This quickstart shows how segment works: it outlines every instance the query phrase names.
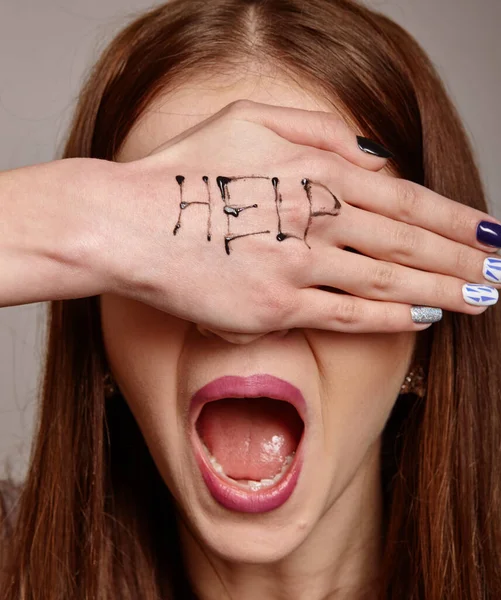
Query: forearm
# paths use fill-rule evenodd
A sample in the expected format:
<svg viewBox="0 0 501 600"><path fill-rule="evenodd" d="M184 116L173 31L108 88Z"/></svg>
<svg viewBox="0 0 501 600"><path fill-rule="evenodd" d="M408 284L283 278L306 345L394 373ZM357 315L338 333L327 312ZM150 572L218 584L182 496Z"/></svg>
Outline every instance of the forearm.
<svg viewBox="0 0 501 600"><path fill-rule="evenodd" d="M89 189L87 169L92 161L88 159L65 159L16 169L0 173L0 307L13 306L59 299L77 298L102 293L102 287L97 274L86 267L83 249L92 238L85 238L85 227L75 227L78 217L78 206Z"/></svg>

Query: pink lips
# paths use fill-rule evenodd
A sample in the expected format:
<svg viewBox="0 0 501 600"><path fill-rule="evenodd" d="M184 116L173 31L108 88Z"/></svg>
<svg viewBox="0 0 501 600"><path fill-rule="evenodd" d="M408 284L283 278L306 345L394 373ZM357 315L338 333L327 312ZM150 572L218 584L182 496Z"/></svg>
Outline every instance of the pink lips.
<svg viewBox="0 0 501 600"><path fill-rule="evenodd" d="M221 398L254 397L267 397L289 402L295 407L306 426L306 402L299 389L286 381L270 375L259 374L248 377L227 376L216 379L199 389L192 397L190 409L190 424L191 438L195 452L195 457L208 490L216 501L230 510L249 513L258 513L270 511L284 504L294 491L301 470L303 455L302 437L291 464L283 478L275 485L256 491L246 490L223 479L214 469L201 443L195 425L204 404Z"/></svg>

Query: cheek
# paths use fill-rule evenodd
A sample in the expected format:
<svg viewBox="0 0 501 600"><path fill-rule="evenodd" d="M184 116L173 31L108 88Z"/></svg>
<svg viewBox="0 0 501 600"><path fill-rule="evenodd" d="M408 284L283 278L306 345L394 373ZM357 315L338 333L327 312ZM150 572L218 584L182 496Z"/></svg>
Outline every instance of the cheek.
<svg viewBox="0 0 501 600"><path fill-rule="evenodd" d="M102 331L108 362L122 393L142 428L162 416L175 410L175 400L177 396L177 365L182 346L186 322L141 303L114 294L103 294L100 298Z"/></svg>
<svg viewBox="0 0 501 600"><path fill-rule="evenodd" d="M319 359L321 382L322 414L325 447L327 455L354 458L358 456L360 460L372 443L377 440L381 433L397 397L411 360L416 338L416 334L411 331L395 334L332 334L316 340L315 353Z"/></svg>
<svg viewBox="0 0 501 600"><path fill-rule="evenodd" d="M189 323L139 302L111 294L103 294L100 298L102 331L107 358L121 392L135 419L158 469L169 488L175 491L174 481L181 482L183 475L176 466L182 464L182 458L179 454L179 441L184 434L177 404L177 368L187 328ZM172 458L169 465L166 457Z"/></svg>

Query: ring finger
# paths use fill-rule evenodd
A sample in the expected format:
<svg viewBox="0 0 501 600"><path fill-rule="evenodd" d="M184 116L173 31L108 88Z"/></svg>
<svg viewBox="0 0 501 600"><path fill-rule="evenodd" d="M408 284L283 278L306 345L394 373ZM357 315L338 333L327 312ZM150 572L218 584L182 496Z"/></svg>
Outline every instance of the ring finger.
<svg viewBox="0 0 501 600"><path fill-rule="evenodd" d="M485 307L496 303L499 298L498 290L491 286L470 284L463 279L419 270L357 254L336 247L322 248L320 257L314 249L305 287L326 286L338 289L353 295L369 299L436 307L451 311L477 315L484 311ZM334 263L336 268L331 268Z"/></svg>

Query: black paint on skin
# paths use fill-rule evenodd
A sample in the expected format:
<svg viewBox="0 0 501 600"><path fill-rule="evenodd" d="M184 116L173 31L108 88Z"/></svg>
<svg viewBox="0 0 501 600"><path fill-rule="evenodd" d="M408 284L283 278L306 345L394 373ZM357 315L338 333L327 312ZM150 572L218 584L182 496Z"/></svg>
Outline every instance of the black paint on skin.
<svg viewBox="0 0 501 600"><path fill-rule="evenodd" d="M306 239L308 232L310 226L312 222L312 217L327 215L336 216L340 213L341 205L339 201L335 195L323 184L319 182L314 182L306 178L304 178L301 182L306 192L308 198L309 204L309 217L307 226L305 232L304 237L304 241L310 250L312 248L307 244ZM312 207L311 188L312 184L319 185L326 189L330 193L334 200L334 205L333 212L325 211L318 211L312 212Z"/></svg>
<svg viewBox="0 0 501 600"><path fill-rule="evenodd" d="M238 217L240 212L245 209L248 208L256 208L259 206L256 204L252 204L254 205L243 207L237 207L225 206L223 210L227 215L231 215L235 217Z"/></svg>
<svg viewBox="0 0 501 600"><path fill-rule="evenodd" d="M208 182L209 180L207 176L203 176L202 179L206 185L208 197L208 202L183 202L183 184L185 180L185 176L177 175L176 180L180 187L180 196L181 200L180 205L180 209L178 219L173 231L173 234L176 235L179 228L181 228L181 219L182 211L190 205L193 204L198 204L207 205L209 209L208 221L207 236L207 240L211 242L211 201L210 188Z"/></svg>
<svg viewBox="0 0 501 600"><path fill-rule="evenodd" d="M230 195L228 185L230 182L242 179L248 179L252 178L257 179L270 179L267 177L254 176L242 177L233 177L231 178L219 176L215 179L219 188L223 202L225 202L225 206L223 209L227 216L228 231L225 237L225 249L227 254L230 255L230 242L236 239L253 235L271 233L269 230L239 235L230 235L230 216L238 217L240 211L249 208L258 208L257 203L249 206L239 207L232 206L227 204L227 200L230 200Z"/></svg>
<svg viewBox="0 0 501 600"><path fill-rule="evenodd" d="M278 190L279 180L277 177L272 177L272 184L274 188L275 192L275 201L278 219L278 226L279 232L276 237L277 240L281 242L288 238L292 237L298 239L303 239L291 234L286 234L282 232L281 227L281 219L279 210L279 206L282 202L282 196Z"/></svg>
<svg viewBox="0 0 501 600"><path fill-rule="evenodd" d="M304 241L308 248L311 248L306 241L307 234L312 222L313 217L328 215L333 216L338 216L341 208L341 204L337 198L324 184L305 178L301 181L309 202L309 210L308 223L305 230L303 238L282 232L281 227L281 220L279 206L282 202L282 196L278 188L280 180L276 177L271 178L275 194L275 203L277 212L279 233L277 234L276 239L281 242L288 238L295 238ZM235 206L227 203L230 199L230 195L228 185L233 181L244 179L265 179L270 180L270 177L258 176L228 177L218 176L216 180L222 199L225 204L223 211L227 216L228 232L225 238L225 249L227 254L230 255L230 242L236 239L253 235L272 233L269 230L238 235L230 235L230 216L238 217L241 211L251 208L258 208L257 204L246 206ZM334 205L333 212L321 210L322 211L312 211L312 204L311 189L312 185L319 185L323 187L330 193L334 200ZM208 198L208 202L183 202L183 184L185 180L185 176L177 175L176 180L180 187L180 193L181 197L179 217L173 232L175 236L178 230L181 226L181 218L182 210L191 204L203 204L208 205L209 211L207 240L211 241L210 223L211 213L211 200L208 176L203 176L203 180L207 188Z"/></svg>

